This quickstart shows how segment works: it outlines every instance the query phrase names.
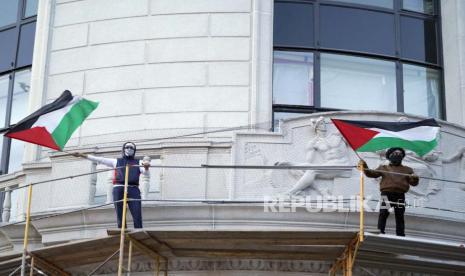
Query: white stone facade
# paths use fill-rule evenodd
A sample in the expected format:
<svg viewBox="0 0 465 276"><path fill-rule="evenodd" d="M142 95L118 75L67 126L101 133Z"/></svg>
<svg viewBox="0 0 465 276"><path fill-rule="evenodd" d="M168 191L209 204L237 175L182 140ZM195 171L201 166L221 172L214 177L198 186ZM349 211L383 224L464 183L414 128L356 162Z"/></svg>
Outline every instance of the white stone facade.
<svg viewBox="0 0 465 276"><path fill-rule="evenodd" d="M31 111L59 96L64 89L100 103L99 107L73 136L67 146L69 151L80 151L108 157L119 157L122 143L133 139L138 145L138 156L151 156L153 164L168 166L199 166L206 164L274 165L278 162L305 161L305 145L310 137L311 119L317 119L319 115L285 121L278 132L271 132L273 0L40 0L33 67L30 107ZM144 202L144 222L146 227L157 229L184 229L212 231L216 229L257 230L345 229L358 227L358 213L309 213L302 208L293 213L265 214L262 205L256 203L224 205L178 202L191 200L224 201L261 201L264 195L276 195L288 191L299 177L288 172L218 169L153 169L150 178L144 180L144 199L179 200L175 203ZM465 110L465 35L465 2L452 0L441 0L444 62L447 122L442 122L444 132L437 159L425 161L416 169L423 172L432 172L432 176L465 181L465 155L454 157L465 144ZM427 208L407 211L408 232L418 236L463 241L464 212L456 212L464 209L465 190L460 184L424 183L408 195L411 199L427 199ZM38 185L35 189L32 204L34 217L77 209L111 201L111 172ZM33 225L36 231L33 246L40 246L107 235L105 229L114 227L114 213L110 206L35 221ZM28 145L24 161L24 170L15 174L0 177L0 187L14 186L104 169L88 161ZM328 264L314 263L272 263L262 260L244 266L251 272L241 271L241 264L224 262L224 274L210 271L211 263L200 263L194 267L178 264L179 275L270 275L320 275L327 270ZM305 191L305 195L320 195L326 186L325 194L350 196L358 193L356 170L350 173L315 180L315 185ZM396 120L403 114L339 112L325 115L326 122L331 115L349 119ZM9 237L17 228L5 226L0 239L0 254L6 255L21 249L21 239ZM24 220L26 194L22 188L16 196L16 220ZM219 129L253 124L253 130L201 133ZM376 213L367 214L367 229L374 230L376 226ZM368 181L367 194L377 197L376 181ZM367 154L370 167L382 162L381 156ZM342 156L353 166L357 161L349 149ZM175 139L159 139L195 133ZM373 271L381 273L381 268L376 265ZM391 231L394 225L391 220L387 226ZM398 275L391 271L382 275Z"/></svg>

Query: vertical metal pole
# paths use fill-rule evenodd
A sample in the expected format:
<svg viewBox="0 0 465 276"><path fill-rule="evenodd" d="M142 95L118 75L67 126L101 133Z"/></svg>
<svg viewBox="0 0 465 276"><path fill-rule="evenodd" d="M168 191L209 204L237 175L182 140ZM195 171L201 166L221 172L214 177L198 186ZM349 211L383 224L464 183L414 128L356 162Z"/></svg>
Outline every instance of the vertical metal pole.
<svg viewBox="0 0 465 276"><path fill-rule="evenodd" d="M130 276L131 272L132 256L133 245L131 239L129 242L128 262L128 266L127 264L128 270L127 276Z"/></svg>
<svg viewBox="0 0 465 276"><path fill-rule="evenodd" d="M352 245L349 245L346 259L347 265L347 276L352 276L352 260L353 256L352 249Z"/></svg>
<svg viewBox="0 0 465 276"><path fill-rule="evenodd" d="M122 221L121 225L120 244L119 255L118 272L118 276L122 276L124 253L125 232L126 216L127 195L128 185L129 164L127 164L125 170L125 182L124 189L123 208Z"/></svg>
<svg viewBox="0 0 465 276"><path fill-rule="evenodd" d="M33 276L34 272L34 257L31 257L31 265L30 272L30 276Z"/></svg>
<svg viewBox="0 0 465 276"><path fill-rule="evenodd" d="M160 270L160 258L161 257L157 256L156 261L156 265L157 267L156 272L156 276L159 276Z"/></svg>
<svg viewBox="0 0 465 276"><path fill-rule="evenodd" d="M29 185L28 192L28 198L26 214L26 220L24 236L23 251L22 257L21 272L21 276L25 276L26 268L26 260L28 241L28 236L30 220L31 199L32 195L32 185Z"/></svg>
<svg viewBox="0 0 465 276"><path fill-rule="evenodd" d="M364 173L363 168L360 168L360 227L359 232L360 242L363 242L364 240Z"/></svg>

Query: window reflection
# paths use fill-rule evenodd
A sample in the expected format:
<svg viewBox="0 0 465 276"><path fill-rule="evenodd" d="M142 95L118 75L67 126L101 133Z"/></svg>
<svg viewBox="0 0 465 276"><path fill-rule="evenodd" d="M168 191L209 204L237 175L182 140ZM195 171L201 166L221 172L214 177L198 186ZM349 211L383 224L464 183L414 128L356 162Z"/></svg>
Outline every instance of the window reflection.
<svg viewBox="0 0 465 276"><path fill-rule="evenodd" d="M274 7L274 45L291 46L312 47L314 43L314 32L313 9L313 5L307 3L287 2L275 2Z"/></svg>
<svg viewBox="0 0 465 276"><path fill-rule="evenodd" d="M38 4L38 0L27 0L25 12L25 17L29 17L32 16L37 15Z"/></svg>
<svg viewBox="0 0 465 276"><path fill-rule="evenodd" d="M385 61L366 58L328 54L321 54L321 106L324 108L330 108L360 110L371 110L390 111L394 112L397 110L396 93L396 79L395 66L394 62Z"/></svg>
<svg viewBox="0 0 465 276"><path fill-rule="evenodd" d="M401 19L401 47L402 57L433 63L437 63L437 54L436 25L434 21L402 16Z"/></svg>
<svg viewBox="0 0 465 276"><path fill-rule="evenodd" d="M320 36L321 46L325 48L349 50L371 53L376 53L395 56L395 24L394 15L389 13L365 10L354 8L321 5L320 10Z"/></svg>
<svg viewBox="0 0 465 276"><path fill-rule="evenodd" d="M312 106L313 104L313 53L297 52L290 52L274 51L273 78L273 104L303 105Z"/></svg>
<svg viewBox="0 0 465 276"><path fill-rule="evenodd" d="M9 25L16 22L18 10L18 1L20 0L8 0L6 1L0 1L0 28L4 26Z"/></svg>
<svg viewBox="0 0 465 276"><path fill-rule="evenodd" d="M12 109L11 116L10 124L15 124L20 120L27 116L28 106L28 100L30 85L31 69L20 71L15 73L13 93Z"/></svg>
<svg viewBox="0 0 465 276"><path fill-rule="evenodd" d="M8 96L9 80L9 76L7 75L3 75L5 76L0 76L0 128L6 127L5 122L7 107Z"/></svg>
<svg viewBox="0 0 465 276"><path fill-rule="evenodd" d="M19 141L21 140L11 139L10 152L8 168L8 173L12 173L21 169L23 157L25 142Z"/></svg>
<svg viewBox="0 0 465 276"><path fill-rule="evenodd" d="M434 0L403 0L402 7L404 10L408 10L423 13L432 15L433 13L434 15Z"/></svg>
<svg viewBox="0 0 465 276"><path fill-rule="evenodd" d="M12 64L15 60L16 40L17 40L16 35L16 30L17 29L14 28L6 30L0 32L0 72L3 72L11 69L12 68Z"/></svg>
<svg viewBox="0 0 465 276"><path fill-rule="evenodd" d="M349 3L365 5L382 7L385 8L393 9L393 0L331 0L333 1Z"/></svg>
<svg viewBox="0 0 465 276"><path fill-rule="evenodd" d="M440 118L440 74L438 70L436 70L419 66L403 64L404 88L404 112L429 117Z"/></svg>
<svg viewBox="0 0 465 276"><path fill-rule="evenodd" d="M34 44L36 24L36 22L32 22L24 25L21 27L20 38L17 57L16 66L19 67L27 66L32 64L32 60Z"/></svg>

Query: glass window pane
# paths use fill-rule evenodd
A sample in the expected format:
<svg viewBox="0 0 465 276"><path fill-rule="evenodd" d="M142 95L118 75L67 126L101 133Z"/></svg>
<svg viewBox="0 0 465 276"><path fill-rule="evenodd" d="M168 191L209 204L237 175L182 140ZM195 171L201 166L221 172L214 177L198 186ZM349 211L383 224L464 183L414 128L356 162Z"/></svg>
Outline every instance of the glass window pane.
<svg viewBox="0 0 465 276"><path fill-rule="evenodd" d="M18 1L20 0L5 0L0 2L0 27L1 27L12 24L12 23L16 23L18 10Z"/></svg>
<svg viewBox="0 0 465 276"><path fill-rule="evenodd" d="M437 63L437 51L436 44L437 46L436 33L436 26L434 21L408 17L401 17L401 47L402 57L412 59L433 63Z"/></svg>
<svg viewBox="0 0 465 276"><path fill-rule="evenodd" d="M25 12L25 17L29 17L32 16L37 15L38 4L38 0L27 0Z"/></svg>
<svg viewBox="0 0 465 276"><path fill-rule="evenodd" d="M10 124L14 124L16 123L28 115L28 100L30 88L30 82L31 72L29 68L25 70L16 72L15 75L13 93L12 109L11 116Z"/></svg>
<svg viewBox="0 0 465 276"><path fill-rule="evenodd" d="M32 64L32 60L35 34L36 23L34 22L21 26L20 40L17 58L17 63L16 67L20 67L30 65Z"/></svg>
<svg viewBox="0 0 465 276"><path fill-rule="evenodd" d="M3 145L5 139L7 139L2 136L4 135L0 135L0 175L6 172L2 171L3 165L2 163L1 165L1 161L3 152ZM1 197L1 193L0 195Z"/></svg>
<svg viewBox="0 0 465 276"><path fill-rule="evenodd" d="M419 66L403 64L404 98L404 112L429 117L440 118L441 114L440 105L441 100L440 99L440 71Z"/></svg>
<svg viewBox="0 0 465 276"><path fill-rule="evenodd" d="M432 0L403 0L402 9L407 10L428 14L434 14L434 1Z"/></svg>
<svg viewBox="0 0 465 276"><path fill-rule="evenodd" d="M0 128L2 128L6 127L5 121L7 108L8 93L9 83L9 75L3 75L5 76L0 76Z"/></svg>
<svg viewBox="0 0 465 276"><path fill-rule="evenodd" d="M281 120L295 118L310 115L307 113L299 113L281 112L274 112L274 118L273 125L275 130L278 127L280 119Z"/></svg>
<svg viewBox="0 0 465 276"><path fill-rule="evenodd" d="M320 24L321 46L327 48L350 50L363 52L384 54L394 56L395 54L395 33L394 14L357 9L322 5L320 8Z"/></svg>
<svg viewBox="0 0 465 276"><path fill-rule="evenodd" d="M397 110L396 91L396 78L395 63L381 60L329 54L321 54L321 106L325 108L331 108L355 110L374 110L395 112Z"/></svg>
<svg viewBox="0 0 465 276"><path fill-rule="evenodd" d="M274 51L273 76L273 104L302 105L313 106L313 53L297 52L292 52Z"/></svg>
<svg viewBox="0 0 465 276"><path fill-rule="evenodd" d="M17 40L16 29L14 28L6 30L0 32L0 72L6 71L12 68L12 67L11 63L14 62L15 58L15 53L17 42Z"/></svg>
<svg viewBox="0 0 465 276"><path fill-rule="evenodd" d="M333 0L333 1L349 3L365 5L382 7L385 8L393 9L393 0Z"/></svg>
<svg viewBox="0 0 465 276"><path fill-rule="evenodd" d="M313 10L313 5L305 3L276 2L274 5L274 46L294 46L311 47L314 43L314 33Z"/></svg>
<svg viewBox="0 0 465 276"><path fill-rule="evenodd" d="M21 169L24 150L25 142L19 140L13 139L11 139L10 152L8 167L8 173L12 173Z"/></svg>

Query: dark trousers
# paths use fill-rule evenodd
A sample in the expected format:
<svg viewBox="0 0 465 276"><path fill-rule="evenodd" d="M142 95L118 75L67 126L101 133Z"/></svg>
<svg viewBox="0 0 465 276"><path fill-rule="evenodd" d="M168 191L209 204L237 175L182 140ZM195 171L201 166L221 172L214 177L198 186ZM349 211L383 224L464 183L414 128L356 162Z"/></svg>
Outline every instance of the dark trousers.
<svg viewBox="0 0 465 276"><path fill-rule="evenodd" d="M387 192L381 192L382 201L380 209L378 224L378 228L381 233L385 234L385 229L386 223L389 213L387 206L395 207L394 208L396 224L396 236L405 236L405 226L404 222L405 204L405 193ZM386 197L389 202L389 205L386 204Z"/></svg>
<svg viewBox="0 0 465 276"><path fill-rule="evenodd" d="M141 202L140 190L139 190L138 186L128 185L128 206L134 221L134 228L142 228ZM124 195L124 186L114 186L112 191L113 195L113 201L114 201L117 218L117 222L118 228L121 228L122 224L123 204L122 199L123 201ZM116 202L117 201L121 201L122 202Z"/></svg>

